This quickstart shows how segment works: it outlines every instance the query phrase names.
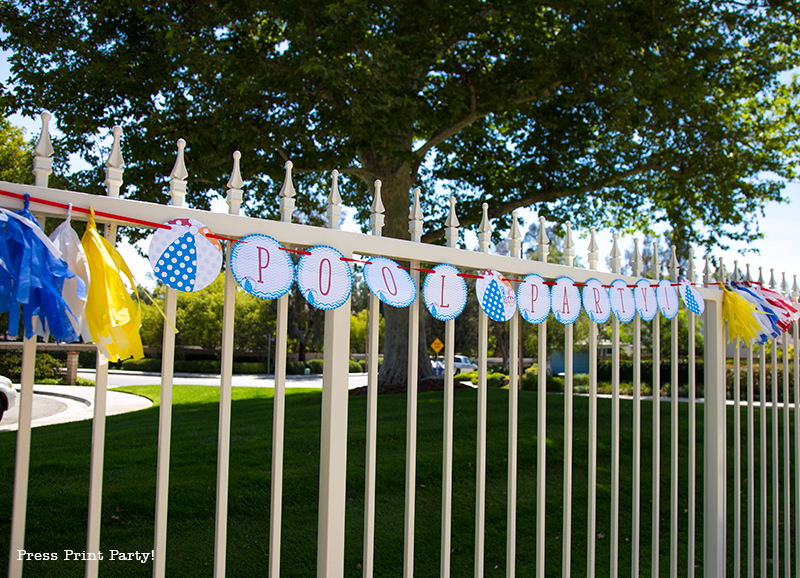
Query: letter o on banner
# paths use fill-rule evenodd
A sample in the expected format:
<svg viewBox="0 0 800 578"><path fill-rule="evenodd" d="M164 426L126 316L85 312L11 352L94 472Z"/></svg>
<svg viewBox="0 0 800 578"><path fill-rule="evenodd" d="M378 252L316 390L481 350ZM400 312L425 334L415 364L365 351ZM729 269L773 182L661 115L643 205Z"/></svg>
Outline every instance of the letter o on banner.
<svg viewBox="0 0 800 578"><path fill-rule="evenodd" d="M294 280L294 266L290 257L279 242L270 236L259 234L252 234L241 239L232 249L229 263L233 277L242 288L249 293L262 299L277 299L288 292Z"/></svg>
<svg viewBox="0 0 800 578"><path fill-rule="evenodd" d="M608 292L599 280L595 279L590 279L586 283L583 289L583 302L584 308L590 320L598 324L603 324L610 318L611 312L611 304Z"/></svg>
<svg viewBox="0 0 800 578"><path fill-rule="evenodd" d="M679 308L679 303L678 292L672 285L671 281L664 279L659 282L657 293L657 298L658 306L663 316L668 319L672 319L677 315Z"/></svg>
<svg viewBox="0 0 800 578"><path fill-rule="evenodd" d="M352 273L350 267L345 261L341 260L343 256L337 249L328 246L320 245L307 249L311 254L302 256L297 265L297 283L302 294L311 305L319 309L328 310L336 309L345 303L351 294L352 286Z"/></svg>
<svg viewBox="0 0 800 578"><path fill-rule="evenodd" d="M618 279L612 282L609 294L612 310L614 314L621 323L629 323L633 318L636 312L635 300L633 294L626 281Z"/></svg>
<svg viewBox="0 0 800 578"><path fill-rule="evenodd" d="M539 274L530 274L523 279L518 288L517 293L518 308L524 320L532 324L539 324L546 320L550 312L551 305L550 290L548 286L544 283L544 279Z"/></svg>
<svg viewBox="0 0 800 578"><path fill-rule="evenodd" d="M407 271L399 266L395 261L384 257L372 257L364 267L364 279L371 292L383 302L394 307L401 308L407 307L416 300L417 292L416 285Z"/></svg>
<svg viewBox="0 0 800 578"><path fill-rule="evenodd" d="M636 309L643 321L651 321L655 316L658 311L658 306L656 292L650 281L644 278L637 282L634 290L634 294L636 305Z"/></svg>
<svg viewBox="0 0 800 578"><path fill-rule="evenodd" d="M551 307L553 314L559 322L566 325L574 323L580 317L581 307L581 298L579 290L572 279L568 277L559 277L552 288L551 293Z"/></svg>
<svg viewBox="0 0 800 578"><path fill-rule="evenodd" d="M448 321L456 318L464 310L467 300L467 287L463 278L458 276L460 271L454 266L447 264L440 264L433 268L433 273L428 273L423 284L422 291L423 299L428 310L435 319L443 321Z"/></svg>

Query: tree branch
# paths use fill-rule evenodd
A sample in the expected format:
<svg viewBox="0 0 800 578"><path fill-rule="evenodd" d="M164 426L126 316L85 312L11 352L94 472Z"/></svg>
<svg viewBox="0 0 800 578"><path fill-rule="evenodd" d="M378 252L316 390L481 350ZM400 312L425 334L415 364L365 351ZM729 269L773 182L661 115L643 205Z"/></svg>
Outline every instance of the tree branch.
<svg viewBox="0 0 800 578"><path fill-rule="evenodd" d="M516 209L542 202L552 202L563 198L591 193L615 184L629 177L652 170L664 170L665 168L655 161L640 164L626 171L614 174L603 180L573 189L560 190L554 189L539 191L534 194L518 199L510 200L488 210L489 219L497 218L510 213ZM426 232L422 237L422 242L431 242L444 236L444 227ZM478 223L482 217L480 214L473 215L459 216L460 225L464 227Z"/></svg>

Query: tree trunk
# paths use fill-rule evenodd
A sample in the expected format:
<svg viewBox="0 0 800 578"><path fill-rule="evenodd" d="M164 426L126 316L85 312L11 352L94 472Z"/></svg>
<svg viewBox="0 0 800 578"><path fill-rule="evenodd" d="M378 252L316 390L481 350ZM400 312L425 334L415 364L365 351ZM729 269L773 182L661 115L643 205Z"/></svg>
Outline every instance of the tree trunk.
<svg viewBox="0 0 800 578"><path fill-rule="evenodd" d="M385 225L382 231L383 236L402 239L410 239L408 230L409 194L414 180L409 163L401 162L389 167L389 160L380 155L369 153L361 153L362 164L366 171L382 181L381 197L385 208ZM383 305L382 310L385 322L385 336L384 357L379 376L379 387L408 385L408 354L409 308L399 308ZM419 331L419 348L418 379L434 375L428 356L424 325L420 322ZM368 182L369 188L374 198L374 182ZM419 306L422 306L420 290Z"/></svg>

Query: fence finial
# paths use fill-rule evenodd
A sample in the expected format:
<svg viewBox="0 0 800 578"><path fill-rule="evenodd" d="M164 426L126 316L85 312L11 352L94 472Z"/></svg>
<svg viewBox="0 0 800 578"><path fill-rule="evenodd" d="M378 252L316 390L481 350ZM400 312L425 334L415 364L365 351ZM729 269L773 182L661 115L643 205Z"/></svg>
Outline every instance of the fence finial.
<svg viewBox="0 0 800 578"><path fill-rule="evenodd" d="M121 152L120 140L122 129L119 125L115 125L112 130L114 141L109 156L105 164L105 183L107 190L107 195L111 197L118 197L120 188L123 182L122 178L124 161Z"/></svg>
<svg viewBox="0 0 800 578"><path fill-rule="evenodd" d="M411 240L415 242L420 242L422 234L422 221L423 215L420 203L420 197L421 189L416 187L413 191L414 200L409 215L409 232L411 236Z"/></svg>
<svg viewBox="0 0 800 578"><path fill-rule="evenodd" d="M735 282L739 281L741 277L741 273L738 266L738 260L734 260L734 267L733 271L731 275L731 281Z"/></svg>
<svg viewBox="0 0 800 578"><path fill-rule="evenodd" d="M481 252L488 253L491 239L491 233L492 229L488 217L488 203L482 203L482 219L479 228L478 236L479 248Z"/></svg>
<svg viewBox="0 0 800 578"><path fill-rule="evenodd" d="M512 213L512 224L509 233L509 239L508 244L510 253L512 257L519 258L521 257L522 238L522 234L518 224L518 211L514 210Z"/></svg>
<svg viewBox="0 0 800 578"><path fill-rule="evenodd" d="M565 231L564 250L563 250L565 262L566 266L572 266L574 261L575 251L575 244L572 238L571 224L568 220L565 224Z"/></svg>
<svg viewBox="0 0 800 578"><path fill-rule="evenodd" d="M594 227L590 227L590 241L588 249L588 256L589 268L592 270L597 270L599 259L599 247L596 240L596 231Z"/></svg>
<svg viewBox="0 0 800 578"><path fill-rule="evenodd" d="M744 280L748 282L752 282L752 278L750 270L750 265L748 262L746 265L746 272Z"/></svg>
<svg viewBox="0 0 800 578"><path fill-rule="evenodd" d="M717 282L724 283L726 282L726 274L725 267L723 262L723 258L719 258L718 265L714 275Z"/></svg>
<svg viewBox="0 0 800 578"><path fill-rule="evenodd" d="M172 206L183 206L186 188L188 173L185 166L184 157L184 150L187 142L181 138L177 142L177 154L176 161L170 175L169 191L171 198L170 202Z"/></svg>
<svg viewBox="0 0 800 578"><path fill-rule="evenodd" d="M121 168L123 167L124 161L121 152L121 148L120 137L123 129L118 125L116 125L112 128L113 138L113 142L112 147L105 165L106 167Z"/></svg>
<svg viewBox="0 0 800 578"><path fill-rule="evenodd" d="M679 262L677 258L677 249L675 245L671 245L671 252L669 268L670 272L670 278L672 283L677 283L679 275Z"/></svg>
<svg viewBox="0 0 800 578"><path fill-rule="evenodd" d="M634 249L632 267L633 265L633 273L635 277L640 277L642 272L642 256L639 247L639 238L634 238Z"/></svg>
<svg viewBox="0 0 800 578"><path fill-rule="evenodd" d="M793 275L794 279L792 290L792 296L795 302L797 302L800 297L800 286L798 286L797 275Z"/></svg>
<svg viewBox="0 0 800 578"><path fill-rule="evenodd" d="M711 279L711 272L710 255L706 252L705 259L705 263L703 271L703 282L706 284L710 283Z"/></svg>
<svg viewBox="0 0 800 578"><path fill-rule="evenodd" d="M763 275L763 269L760 265L759 267L759 271L758 284L763 286L765 283L765 281Z"/></svg>
<svg viewBox="0 0 800 578"><path fill-rule="evenodd" d="M41 113L42 129L40 136L34 151L33 173L35 177L35 186L47 187L49 175L52 173L52 156L54 152L49 132L49 122L51 115L46 111Z"/></svg>
<svg viewBox="0 0 800 578"><path fill-rule="evenodd" d="M279 194L280 198L280 213L282 222L291 222L292 216L294 212L295 205L295 201L294 197L296 193L292 180L292 171L293 165L292 161L288 161L284 164L285 170L285 178Z"/></svg>
<svg viewBox="0 0 800 578"><path fill-rule="evenodd" d="M341 198L339 193L338 182L339 172L335 169L331 172L332 180L331 190L328 197L327 215L328 225L328 229L339 229L342 209L341 206Z"/></svg>
<svg viewBox="0 0 800 578"><path fill-rule="evenodd" d="M781 290L784 295L789 295L789 287L786 278L786 274L784 271L782 274Z"/></svg>
<svg viewBox="0 0 800 578"><path fill-rule="evenodd" d="M695 272L694 253L692 248L690 248L689 251L687 269L687 280L692 284L695 280Z"/></svg>
<svg viewBox="0 0 800 578"><path fill-rule="evenodd" d="M773 290L777 288L777 284L775 278L774 272L774 268L770 268L770 283L769 285L770 289L774 289Z"/></svg>
<svg viewBox="0 0 800 578"><path fill-rule="evenodd" d="M550 241L546 231L545 220L544 216L539 216L539 230L537 238L537 251L539 262L546 262L548 257Z"/></svg>
<svg viewBox="0 0 800 578"><path fill-rule="evenodd" d="M618 233L614 231L613 236L613 240L612 249L610 255L610 264L612 273L619 274L621 266L621 257L622 255L618 245Z"/></svg>
<svg viewBox="0 0 800 578"><path fill-rule="evenodd" d="M651 278L658 280L661 276L661 263L658 250L658 242L654 240L653 245L653 253L651 263Z"/></svg>
<svg viewBox="0 0 800 578"><path fill-rule="evenodd" d="M233 154L233 166L231 175L226 185L228 188L226 201L229 207L229 214L239 214L240 207L242 199L242 191L243 181L240 169L240 164L241 152L237 150Z"/></svg>
<svg viewBox="0 0 800 578"><path fill-rule="evenodd" d="M449 201L450 205L448 216L445 222L445 236L447 247L455 248L458 240L458 229L460 224L456 214L456 196L451 196Z"/></svg>
<svg viewBox="0 0 800 578"><path fill-rule="evenodd" d="M384 213L385 209L381 197L381 192L382 182L379 178L374 181L374 199L371 208L370 222L372 235L381 237L384 224Z"/></svg>

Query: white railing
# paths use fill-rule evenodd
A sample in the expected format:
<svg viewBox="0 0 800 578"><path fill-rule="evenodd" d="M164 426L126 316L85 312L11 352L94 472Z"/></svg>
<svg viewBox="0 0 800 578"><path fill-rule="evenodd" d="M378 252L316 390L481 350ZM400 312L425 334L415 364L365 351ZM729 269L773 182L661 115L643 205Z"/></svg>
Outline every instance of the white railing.
<svg viewBox="0 0 800 578"><path fill-rule="evenodd" d="M652 575L663 574L660 527L669 520L669 575L696 575L696 465L695 315L688 314L689 355L688 456L679 456L678 320L672 320L669 513L661 513L661 460L659 316L653 322L652 517L649 561L642 555L642 398L641 393L642 323L637 315L632 322L633 374L632 423L633 429L632 488L620 488L621 397L620 392L620 323L612 319L611 503L597 503L597 325L590 323L589 456L588 505L573 502L573 328L566 325L565 354L563 508L561 572L564 577L585 571L576 561L585 555L587 575L619 575L621 538L629 535L633 577L649 562ZM760 406L754 402L753 348L747 353L747 400L740 400L738 351L734 360L734 465L726 464L727 433L725 341L721 291L701 286L700 293L705 300L703 534L702 568L706 577L726 574L727 545L733 541L734 574L740 576L743 557L750 577L758 563L764 576L770 558L777 577L782 527L785 576L800 575L800 556L796 556L797 569L791 569L791 533L796 533L795 553L800 552L800 507L791 516L791 470L788 338L783 336L783 455L784 519L779 519L779 422L777 340L772 350L772 405L766 406L766 355L760 350ZM567 275L580 284L594 277L605 284L621 278L632 284L638 280L642 263L637 241L633 264L634 276L620 276L621 259L616 237L611 252L611 273L596 271L600 253L592 229L588 254L589 270L570 266L576 251L568 228L565 246L566 265L547 263L549 241L541 225L536 261L521 259L521 235L515 220L509 238L510 257L489 254L491 226L485 217L479 231L480 252L456 249L459 228L453 199L446 225L446 246L421 245L422 216L417 190L410 216L410 242L382 237L383 216L379 182L372 210L371 236L336 230L340 212L336 174L328 208L329 230L291 223L295 195L289 162L280 197L280 222L239 216L242 195L237 152L228 189L229 214L200 211L182 206L188 175L183 159L183 141L179 141L177 160L170 177L170 206L117 198L123 175L117 130L115 144L106 167L107 197L48 188L50 139L40 141L35 158L36 186L0 183L0 190L45 201L65 203L140 220L162 222L179 217L199 219L220 236L239 237L256 232L270 235L287 247L333 246L349 259L356 255L381 256L411 262L413 268L425 263L449 263L465 271L495 269L515 280L534 272L550 280ZM344 574L350 301L325 315L322 403L317 576L336 577ZM538 385L536 543L517 543L518 356L510 355L506 576L514 576L518 552L535 553L537 578L550 574L559 561L546 559L545 519L558 513L546 511L547 388L544 365L548 350L546 321L538 326L540 367ZM227 521L235 281L226 267L218 436L214 576L223 577L226 571ZM269 575L280 575L288 308L288 296L278 299L270 514ZM22 576L23 562L15 553L24 550L35 339L24 342L9 557L9 577ZM175 336L170 323L165 322L158 438L153 576L165 576L174 348ZM378 298L370 296L363 561L363 576L373 576L376 478L377 408ZM419 308L415 303L409 310L409 370L403 575L414 575L417 398L416 389ZM480 312L474 575L484 576L485 527L488 317ZM107 365L97 361L86 552L98 552L100 542ZM454 394L452 381L445 380L444 393L440 576L451 576ZM597 509L610 508L610 568L597 568ZM797 410L799 353L794 347L794 393L795 495L800 496L800 414ZM772 412L772 552L767 552L767 419ZM573 508L588 508L586 552L572 551ZM746 521L742 514L741 408L746 407L747 508ZM760 454L760 551L755 552L754 455ZM455 321L445 322L445 375L453 375ZM630 492L632 504L630 533L620 527L620 492ZM678 462L688 457L688 499L680 501ZM164 314L174 323L176 312L176 290L167 288ZM63 217L63 210L33 202L41 216ZM510 343L518 343L521 322L516 314L509 323ZM0 195L0 206L18 210L22 200ZM105 238L116 240L115 220L96 219L107 224ZM674 251L668 268L674 283L678 278L677 260ZM86 576L98 576L98 560L86 562ZM732 503L728 504L727 476L735 475ZM730 508L734 517L734 536L726 535ZM760 410L760 436L754 430L755 409ZM703 281L711 283L711 271L707 257ZM678 568L681 548L687 557L687 568ZM686 543L679 543L679 527L686 525ZM690 254L688 277L694 282L694 264ZM747 527L746 546L742 549L742 524ZM412 275L419 292L420 274Z"/></svg>

